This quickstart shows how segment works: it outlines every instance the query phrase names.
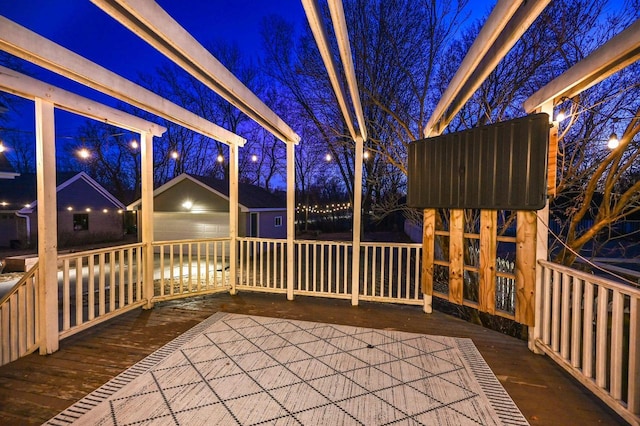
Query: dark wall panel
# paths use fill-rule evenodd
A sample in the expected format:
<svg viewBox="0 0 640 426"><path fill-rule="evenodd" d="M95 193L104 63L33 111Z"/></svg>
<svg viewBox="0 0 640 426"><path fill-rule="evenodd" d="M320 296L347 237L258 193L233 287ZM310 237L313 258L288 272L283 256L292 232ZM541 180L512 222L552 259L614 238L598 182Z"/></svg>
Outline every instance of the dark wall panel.
<svg viewBox="0 0 640 426"><path fill-rule="evenodd" d="M492 209L535 210L543 208L546 202L546 193L549 129L549 116L542 113L482 127L412 142L409 147L408 178L408 205L418 208L475 208Z"/></svg>

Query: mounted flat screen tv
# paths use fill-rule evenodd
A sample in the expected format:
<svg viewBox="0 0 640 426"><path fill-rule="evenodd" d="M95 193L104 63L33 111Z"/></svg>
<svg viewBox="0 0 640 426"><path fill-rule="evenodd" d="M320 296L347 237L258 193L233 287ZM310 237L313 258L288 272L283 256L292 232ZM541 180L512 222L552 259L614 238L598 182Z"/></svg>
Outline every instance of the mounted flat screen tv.
<svg viewBox="0 0 640 426"><path fill-rule="evenodd" d="M538 210L545 206L547 194L547 168L549 145L549 116L543 112L516 119L463 131L415 141L409 145L408 184L407 202L409 206L423 209L428 208Z"/></svg>

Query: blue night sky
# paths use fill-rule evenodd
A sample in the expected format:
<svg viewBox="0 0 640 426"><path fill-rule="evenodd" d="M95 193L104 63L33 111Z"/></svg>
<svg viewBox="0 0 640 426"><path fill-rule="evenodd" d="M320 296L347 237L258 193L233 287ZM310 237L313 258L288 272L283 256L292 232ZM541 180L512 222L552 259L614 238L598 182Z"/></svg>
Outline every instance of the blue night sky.
<svg viewBox="0 0 640 426"><path fill-rule="evenodd" d="M139 73L152 73L157 66L167 61L163 56L88 0L2 0L0 4L1 15L130 80L137 81ZM295 23L297 30L307 23L300 0L275 0L269 1L235 0L180 1L174 0L161 0L157 2L202 44L218 41L237 44L250 58L255 59L260 55L260 23L265 16L278 15ZM36 67L37 78L92 99L112 105L114 101L109 97ZM12 115L12 121L5 126L32 130L33 122L32 103L25 101L23 108ZM84 123L84 118L77 120L67 113L57 111L57 135L74 133L74 126Z"/></svg>

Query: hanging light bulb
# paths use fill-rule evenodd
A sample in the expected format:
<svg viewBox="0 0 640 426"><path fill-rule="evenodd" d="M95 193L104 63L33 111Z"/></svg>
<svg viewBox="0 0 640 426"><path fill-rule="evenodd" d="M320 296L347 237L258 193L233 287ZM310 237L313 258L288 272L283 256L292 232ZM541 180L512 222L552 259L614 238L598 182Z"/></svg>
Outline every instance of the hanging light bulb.
<svg viewBox="0 0 640 426"><path fill-rule="evenodd" d="M251 161L253 162L257 162L258 160L258 156L255 154L254 153L251 157Z"/></svg>
<svg viewBox="0 0 640 426"><path fill-rule="evenodd" d="M610 136L607 144L608 148L613 150L614 149L618 147L620 142L615 132L612 132Z"/></svg>
<svg viewBox="0 0 640 426"><path fill-rule="evenodd" d="M364 159L368 159L370 156L369 151L364 151L363 156Z"/></svg>
<svg viewBox="0 0 640 426"><path fill-rule="evenodd" d="M136 140L132 140L130 143L131 148L135 150L136 149L138 149L139 145L137 141Z"/></svg>
<svg viewBox="0 0 640 426"><path fill-rule="evenodd" d="M329 162L333 159L332 158L331 154L326 154L325 159L328 163Z"/></svg>
<svg viewBox="0 0 640 426"><path fill-rule="evenodd" d="M177 151L172 151L170 155L172 156L170 157L174 159L178 159L179 155Z"/></svg>
<svg viewBox="0 0 640 426"><path fill-rule="evenodd" d="M224 158L220 153L217 157L217 162L222 163L224 160Z"/></svg>
<svg viewBox="0 0 640 426"><path fill-rule="evenodd" d="M88 159L90 156L91 155L88 149L84 148L81 149L77 151L78 155L83 159Z"/></svg>
<svg viewBox="0 0 640 426"><path fill-rule="evenodd" d="M556 120L557 122L561 122L561 121L565 120L566 116L566 115L564 111L565 110L560 110L556 116Z"/></svg>
<svg viewBox="0 0 640 426"><path fill-rule="evenodd" d="M0 153L4 152L6 149L6 148L2 142L0 142Z"/></svg>

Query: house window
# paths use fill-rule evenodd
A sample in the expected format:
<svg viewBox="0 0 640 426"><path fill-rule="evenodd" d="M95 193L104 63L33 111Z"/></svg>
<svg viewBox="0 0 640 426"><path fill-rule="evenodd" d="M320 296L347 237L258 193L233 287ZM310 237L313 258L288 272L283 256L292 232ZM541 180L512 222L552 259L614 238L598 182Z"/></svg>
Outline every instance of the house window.
<svg viewBox="0 0 640 426"><path fill-rule="evenodd" d="M282 225L282 216L276 216L275 219L275 227L281 227Z"/></svg>
<svg viewBox="0 0 640 426"><path fill-rule="evenodd" d="M74 214L73 217L73 227L74 231L79 231L88 230L89 228L89 215L87 214Z"/></svg>

